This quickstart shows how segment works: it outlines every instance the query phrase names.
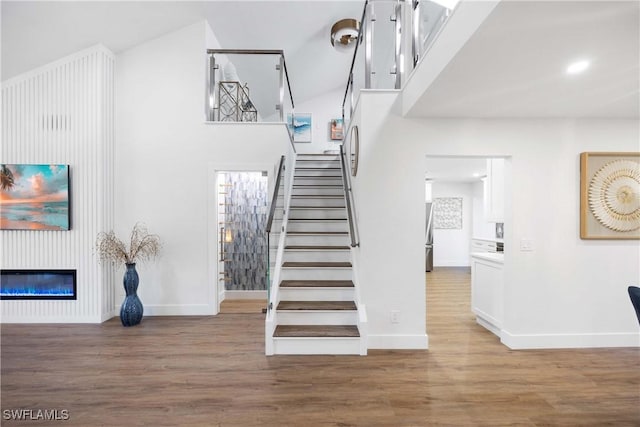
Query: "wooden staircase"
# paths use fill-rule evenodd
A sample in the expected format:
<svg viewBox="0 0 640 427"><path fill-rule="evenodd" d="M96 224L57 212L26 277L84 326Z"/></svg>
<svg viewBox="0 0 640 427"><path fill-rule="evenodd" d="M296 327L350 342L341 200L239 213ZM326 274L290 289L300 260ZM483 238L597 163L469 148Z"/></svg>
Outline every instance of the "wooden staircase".
<svg viewBox="0 0 640 427"><path fill-rule="evenodd" d="M274 306L276 323L272 336L273 344L273 354L367 354L362 342L359 325L362 315L357 304L352 270L349 229L339 155L306 155L302 154L297 156L293 181L283 256L279 277L278 301Z"/></svg>

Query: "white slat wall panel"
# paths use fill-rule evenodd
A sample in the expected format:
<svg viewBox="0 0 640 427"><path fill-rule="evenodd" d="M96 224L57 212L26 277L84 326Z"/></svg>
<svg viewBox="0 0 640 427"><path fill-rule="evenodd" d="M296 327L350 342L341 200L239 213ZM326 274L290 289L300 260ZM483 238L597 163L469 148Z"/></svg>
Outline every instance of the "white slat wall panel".
<svg viewBox="0 0 640 427"><path fill-rule="evenodd" d="M1 322L101 322L111 317L117 307L114 297L114 275L112 269L99 264L94 252L96 234L113 228L114 212L114 55L102 46L96 46L10 80L2 84L2 120L0 156L0 163L70 164L71 231L1 230L0 235L2 253L0 259L2 269L77 269L77 301L1 301Z"/></svg>

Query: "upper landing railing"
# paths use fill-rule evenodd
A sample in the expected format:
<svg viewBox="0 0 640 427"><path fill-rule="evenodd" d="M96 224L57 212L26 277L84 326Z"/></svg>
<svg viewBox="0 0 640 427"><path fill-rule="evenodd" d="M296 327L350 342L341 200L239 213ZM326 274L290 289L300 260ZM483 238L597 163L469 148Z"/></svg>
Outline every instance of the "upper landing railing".
<svg viewBox="0 0 640 427"><path fill-rule="evenodd" d="M458 0L441 0L437 1L419 0L406 1L398 0L365 0L360 27L342 105L342 113L345 126L350 119L361 89L401 89L405 83L407 75L420 63L458 4Z"/></svg>
<svg viewBox="0 0 640 427"><path fill-rule="evenodd" d="M285 114L293 118L294 103L283 50L212 49L208 49L207 53L209 57L209 66L206 114L209 121L235 121L285 122Z"/></svg>

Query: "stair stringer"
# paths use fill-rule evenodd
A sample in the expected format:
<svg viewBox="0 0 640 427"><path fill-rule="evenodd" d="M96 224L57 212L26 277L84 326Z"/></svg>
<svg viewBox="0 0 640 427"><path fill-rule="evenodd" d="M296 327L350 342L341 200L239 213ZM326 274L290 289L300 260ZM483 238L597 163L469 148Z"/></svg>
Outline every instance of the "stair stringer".
<svg viewBox="0 0 640 427"><path fill-rule="evenodd" d="M368 320L366 310L366 306L361 298L360 285L358 277L358 267L354 253L356 248L351 247L350 254L352 266L352 280L354 284L354 298L357 308L357 323L360 334L360 355L363 356L367 355L368 343Z"/></svg>
<svg viewBox="0 0 640 427"><path fill-rule="evenodd" d="M279 286L283 261L288 222L294 178L297 153L290 153L291 160L286 162L285 167L285 187L284 210L279 237L274 270L271 276L270 291L270 298L267 305L267 314L265 320L265 353L267 356L274 355L274 332L277 325L277 310L275 310L279 301Z"/></svg>
<svg viewBox="0 0 640 427"><path fill-rule="evenodd" d="M352 280L354 284L354 300L356 304L358 313L358 327L360 334L360 355L367 355L368 347L368 317L366 311L366 306L362 298L360 290L359 271L357 259L355 252L360 250L360 243L359 239L353 239L358 241L357 246L351 246L350 251L350 255L352 267ZM351 178L351 172L343 170L345 166L342 160L340 163L342 175L343 188L352 189ZM352 209L353 230L358 236L358 220L356 211ZM349 190L345 196L345 207L347 204L347 197L351 196L351 200L352 208L355 204L355 195Z"/></svg>

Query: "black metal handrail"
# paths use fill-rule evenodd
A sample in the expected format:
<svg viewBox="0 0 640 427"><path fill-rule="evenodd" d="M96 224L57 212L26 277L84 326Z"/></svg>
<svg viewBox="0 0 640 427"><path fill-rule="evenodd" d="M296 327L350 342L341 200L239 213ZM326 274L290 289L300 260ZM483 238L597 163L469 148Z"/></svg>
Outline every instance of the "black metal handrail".
<svg viewBox="0 0 640 427"><path fill-rule="evenodd" d="M349 94L349 87L353 85L353 71L356 61L359 46L362 42L363 38L363 29L365 26L365 21L366 11L368 6L369 0L365 0L362 15L360 22L361 23L358 31L358 35L351 64L348 76L348 79L342 104L342 113L343 123L345 123L344 119L345 117L345 106L348 94Z"/></svg>
<svg viewBox="0 0 640 427"><path fill-rule="evenodd" d="M352 204L351 203L351 184L349 179L348 179L346 166L345 153L342 145L340 145L340 156L344 191L345 195L345 199L347 207L347 215L349 223L350 234L351 242L351 247L355 247L359 246L359 240L355 230L354 221L355 221Z"/></svg>
<svg viewBox="0 0 640 427"><path fill-rule="evenodd" d="M285 156L283 155L280 160L278 171L272 198L271 203L269 214L267 221L266 228L266 232L269 233L271 232L272 225L274 217L279 190L282 177L282 173L284 170L285 160Z"/></svg>

